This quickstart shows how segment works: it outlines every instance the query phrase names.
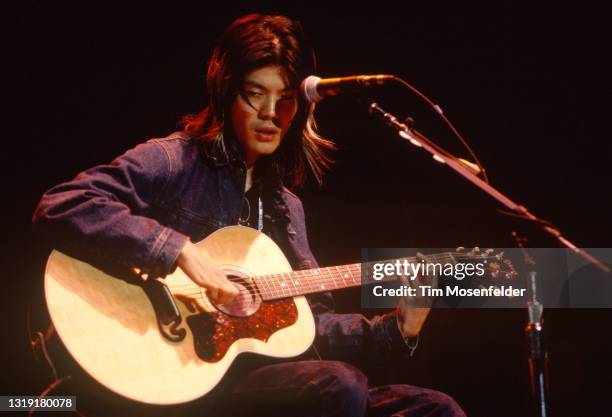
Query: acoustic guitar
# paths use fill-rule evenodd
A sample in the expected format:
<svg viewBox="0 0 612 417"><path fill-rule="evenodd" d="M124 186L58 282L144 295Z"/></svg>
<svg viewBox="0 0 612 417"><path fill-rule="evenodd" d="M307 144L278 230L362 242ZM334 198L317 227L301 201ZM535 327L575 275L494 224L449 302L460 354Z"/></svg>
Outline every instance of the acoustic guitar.
<svg viewBox="0 0 612 417"><path fill-rule="evenodd" d="M230 304L216 305L207 298L205 290L191 281L180 268L164 279L148 280L139 286L109 275L86 263L55 250L49 257L45 273L45 296L50 317L62 342L77 363L94 379L117 394L142 403L165 405L187 402L201 397L215 387L240 353L249 352L280 358L297 356L309 348L315 338L315 322L304 295L362 285L362 264L355 264L294 271L279 247L267 236L251 228L232 225L217 231L198 244L199 249L225 271L241 292ZM511 270L511 264L500 255L487 251L467 254L460 252L431 255L446 261L460 259L491 260L486 264L496 273Z"/></svg>

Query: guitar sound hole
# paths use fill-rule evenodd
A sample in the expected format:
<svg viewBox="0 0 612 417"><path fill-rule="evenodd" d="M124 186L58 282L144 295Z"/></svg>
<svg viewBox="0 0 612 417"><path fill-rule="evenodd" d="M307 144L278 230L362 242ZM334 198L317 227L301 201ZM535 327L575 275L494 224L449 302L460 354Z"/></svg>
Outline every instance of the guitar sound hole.
<svg viewBox="0 0 612 417"><path fill-rule="evenodd" d="M248 278L246 278L232 274L228 274L228 279L233 282L234 286L239 289L239 294L230 303L218 304L213 302L214 307L223 313L237 317L244 317L252 315L257 312L262 302L261 298L257 292L257 288L249 282Z"/></svg>

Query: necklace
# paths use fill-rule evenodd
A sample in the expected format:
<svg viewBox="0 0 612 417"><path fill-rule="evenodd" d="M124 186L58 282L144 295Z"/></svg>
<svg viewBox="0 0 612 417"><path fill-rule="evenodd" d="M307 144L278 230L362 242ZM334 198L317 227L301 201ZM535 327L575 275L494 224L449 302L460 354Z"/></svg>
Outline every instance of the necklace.
<svg viewBox="0 0 612 417"><path fill-rule="evenodd" d="M250 203L247 197L244 195L244 201L246 204L247 210L247 214L243 217L241 212L241 216L239 217L238 224L242 226L249 226L249 223L251 214L251 210ZM263 204L260 195L258 198L258 219L257 230L261 232L263 229Z"/></svg>
<svg viewBox="0 0 612 417"><path fill-rule="evenodd" d="M237 224L244 226L247 226L250 219L251 210L249 200L244 195L243 199L246 204L247 209L247 213L246 218L242 217L242 212Z"/></svg>

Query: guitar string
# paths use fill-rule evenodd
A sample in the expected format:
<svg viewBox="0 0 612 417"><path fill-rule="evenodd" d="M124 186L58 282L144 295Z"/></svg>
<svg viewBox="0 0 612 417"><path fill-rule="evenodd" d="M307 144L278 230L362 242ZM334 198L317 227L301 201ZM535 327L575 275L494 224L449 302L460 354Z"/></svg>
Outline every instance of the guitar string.
<svg viewBox="0 0 612 417"><path fill-rule="evenodd" d="M342 265L305 270L292 271L287 273L275 274L270 274L251 277L258 284L262 284L267 285L269 290L271 284L273 285L281 282L281 287L293 278L298 278L301 276L307 278L306 284L312 284L311 287L315 284L326 283L334 283L338 281L338 278L344 274L339 270L342 268L352 273L349 268L355 269L359 267L357 272L361 273L361 264L348 264ZM202 288L193 283L172 286L172 288L178 291L180 289L197 289ZM228 277L229 281L243 281L243 278L239 277L234 278ZM447 259L451 259L451 255L441 256L439 254L438 258ZM454 256L454 258L473 258L473 256ZM277 293L285 288L275 288ZM290 278L283 275L290 274L295 276ZM354 278L351 276L347 277L343 275L342 279L347 278ZM295 284L295 279L291 282ZM332 268L337 271L331 271ZM484 257L479 259L485 259ZM315 273L312 271L318 271Z"/></svg>
<svg viewBox="0 0 612 417"><path fill-rule="evenodd" d="M287 277L284 277L285 274L293 274L298 276L303 275L311 275L306 278L311 278L315 276L337 276L342 273L336 272L330 272L330 269L337 269L342 268L346 269L351 268L360 267L364 264L358 263L353 264L349 264L325 267L303 270L291 271L284 273L282 273L259 275L252 277L247 277L250 279L261 280L269 278L271 279L280 278L287 281ZM445 260L474 258L473 256L465 255L466 256L456 255L438 255L438 259L442 257ZM180 284L172 287L177 289L182 288L192 288L199 287L195 284L190 283L186 284ZM233 278L231 276L227 278L232 281L241 281L245 278L237 277ZM479 258L486 260L493 258L498 259L493 256ZM368 263L389 262L387 261L374 261ZM313 271L318 271L320 272L313 273ZM321 272L325 270L328 272Z"/></svg>
<svg viewBox="0 0 612 417"><path fill-rule="evenodd" d="M355 263L353 264L338 265L318 268L297 270L298 271L291 271L282 273L259 275L248 278L258 280L268 278L282 278L283 280L288 279L282 275L289 274L295 274L299 276L299 274L313 274L312 271L319 271L328 270L328 272L318 273L314 273L314 275L337 275L337 272L329 272L330 269L347 268L352 268L363 265L362 263ZM445 255L439 254L436 258L443 258L443 260L464 259L470 258L475 260L474 256L468 255ZM198 286L191 283L186 284L180 284L173 287L174 288ZM387 262L399 260L403 260L404 258L400 258L384 261L373 261L367 263L372 263ZM240 281L245 279L240 277L232 278L231 276L227 278L231 281ZM486 257L481 257L476 259L482 259L487 260L495 258L495 256L488 256Z"/></svg>
<svg viewBox="0 0 612 417"><path fill-rule="evenodd" d="M356 264L351 264L320 268L308 270L302 270L289 272L289 274L296 274L298 279L300 272L304 278L307 278L305 286L302 282L297 285L301 285L299 293L294 293L290 286L286 286L287 280L293 279L282 276L285 274L274 274L257 276L252 278L257 284L252 291L245 289L240 289L240 294L235 297L235 302L258 295L264 300L264 292L273 299L285 298L308 293L320 292L329 289L346 288L346 278L355 279L354 272L361 274L361 268L362 264ZM180 288L191 290L197 289L197 291L189 293L183 292L182 295L189 296L199 295L199 299L209 298L204 295L205 289L194 284L182 284L184 285L170 286L171 290L178 292ZM443 260L475 258L475 255L446 253L435 255L436 261ZM498 260L495 256L484 255L477 258L485 260L491 258ZM234 278L228 277L232 281L242 281L243 279L239 277ZM297 291L296 281L294 278L292 282ZM354 283L348 286L358 286L362 283ZM276 284L280 283L279 277L283 280L280 287ZM315 275L311 272L316 270L318 271ZM346 276L347 271L352 275ZM347 270L342 272L340 268ZM332 272L332 268L337 270ZM338 287L339 282L342 287ZM327 284L329 288L324 288ZM429 257L435 257L429 254ZM342 279L344 282L340 283Z"/></svg>
<svg viewBox="0 0 612 417"><path fill-rule="evenodd" d="M241 301L246 297L251 297L254 295L258 295L263 299L267 298L270 299L285 298L297 295L293 293L290 287L286 288L291 292L287 295L285 288L281 287L280 289L273 286L276 283L261 279L265 277L275 277L275 275L269 276L261 276L255 277L256 285L252 293L247 289L240 289L240 294L235 297L235 302ZM295 289L298 290L297 285L301 285L300 293L304 292L309 293L319 291L321 283L330 284L331 289L334 285L333 277L338 274L325 273L320 275L324 278L314 280L306 274L301 274L307 278L306 285L300 283L296 285L293 279ZM193 296L199 295L201 299L206 290L201 287L193 285L184 285L181 287L188 287L188 289L197 289L197 292L185 293L181 293L182 295ZM230 281L240 281L240 278L233 279L230 277ZM177 286L170 286L171 291L175 290ZM352 286L359 286L354 281ZM354 273L359 271L350 271ZM351 278L355 279L352 274ZM310 270L302 270L305 272ZM271 297L266 297L267 294Z"/></svg>
<svg viewBox="0 0 612 417"><path fill-rule="evenodd" d="M280 290L276 289L274 294L270 293L270 297L266 298L272 300L288 298L298 295L300 295L325 291L327 289L319 287L315 284L311 284L306 286L303 286L299 293L295 294L292 293L286 294L283 288ZM233 302L240 302L247 298L251 298L259 293L262 299L266 299L264 296L261 295L261 291L250 292L248 289L241 289L239 295L235 298ZM209 306L209 309L214 309L212 303L206 295L203 288L199 287L199 291L190 295L198 295L193 299L198 300L202 300L205 306ZM322 281L327 284L331 284L329 289L345 288L347 286L337 287L337 279L330 280L325 278L322 280L316 280L319 285ZM332 274L333 277L337 276L337 273ZM359 265L354 264L353 268ZM362 285L358 283L354 286ZM303 270L306 272L311 270ZM322 274L329 276L329 274Z"/></svg>

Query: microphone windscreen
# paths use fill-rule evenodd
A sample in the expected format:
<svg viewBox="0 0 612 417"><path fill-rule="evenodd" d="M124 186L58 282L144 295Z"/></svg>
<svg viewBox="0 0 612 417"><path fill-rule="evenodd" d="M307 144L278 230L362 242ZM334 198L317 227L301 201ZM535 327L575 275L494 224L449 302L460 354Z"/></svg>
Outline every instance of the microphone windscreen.
<svg viewBox="0 0 612 417"><path fill-rule="evenodd" d="M323 97L320 96L317 91L317 85L322 78L312 75L303 80L301 84L300 88L302 95L307 102L311 103L315 103L321 100Z"/></svg>

